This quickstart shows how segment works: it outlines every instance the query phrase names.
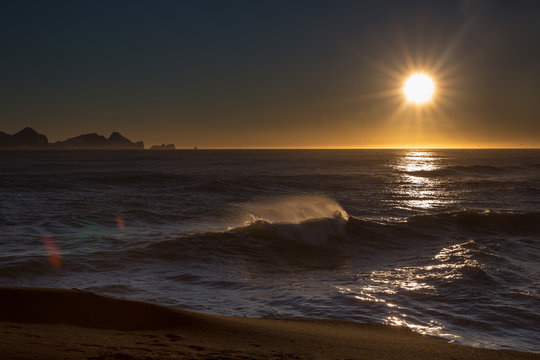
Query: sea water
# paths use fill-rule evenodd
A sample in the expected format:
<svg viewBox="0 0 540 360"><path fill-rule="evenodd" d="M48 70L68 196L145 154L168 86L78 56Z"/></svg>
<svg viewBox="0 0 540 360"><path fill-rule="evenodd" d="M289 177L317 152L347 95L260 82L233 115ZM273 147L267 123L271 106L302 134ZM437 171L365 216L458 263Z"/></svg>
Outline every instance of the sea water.
<svg viewBox="0 0 540 360"><path fill-rule="evenodd" d="M540 352L540 150L184 150L172 151L0 151L0 285L76 288L117 297L139 300L210 313L239 316L332 318L409 327L418 332L438 336L453 342L482 347Z"/></svg>

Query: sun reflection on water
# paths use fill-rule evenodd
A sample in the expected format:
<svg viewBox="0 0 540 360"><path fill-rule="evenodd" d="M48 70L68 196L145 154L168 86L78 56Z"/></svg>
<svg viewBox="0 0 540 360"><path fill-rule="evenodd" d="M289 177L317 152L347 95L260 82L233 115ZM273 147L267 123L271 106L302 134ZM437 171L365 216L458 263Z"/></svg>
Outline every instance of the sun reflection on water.
<svg viewBox="0 0 540 360"><path fill-rule="evenodd" d="M408 172L427 171L431 171L435 170L439 168L439 166L436 162L437 158L434 152L428 151L413 151L407 153L401 157L399 162L394 166L398 170Z"/></svg>
<svg viewBox="0 0 540 360"><path fill-rule="evenodd" d="M396 171L396 177L393 182L388 186L393 198L389 201L391 205L398 208L409 209L427 210L445 206L450 202L450 195L444 188L444 183L440 180L434 177L430 176L433 172L441 169L441 160L435 151L411 151L397 157L395 161L389 165Z"/></svg>
<svg viewBox="0 0 540 360"><path fill-rule="evenodd" d="M449 283L462 280L466 271L482 271L482 265L474 258L480 247L472 240L463 243L455 244L443 248L431 258L426 259L423 266L406 266L375 270L357 275L358 286L336 287L337 291L353 298L364 306L377 306L378 310L385 309L386 314L380 319L386 324L398 326L405 326L421 334L443 337L451 341L460 337L449 333L443 324L425 313L425 302L416 303L414 298L418 296L423 297L428 296L436 299L440 288L444 288Z"/></svg>

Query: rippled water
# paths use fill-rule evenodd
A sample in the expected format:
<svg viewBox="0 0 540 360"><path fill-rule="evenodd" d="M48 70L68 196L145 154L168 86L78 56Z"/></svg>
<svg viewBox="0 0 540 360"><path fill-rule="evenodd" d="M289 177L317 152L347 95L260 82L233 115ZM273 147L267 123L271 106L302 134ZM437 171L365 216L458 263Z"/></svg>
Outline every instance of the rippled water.
<svg viewBox="0 0 540 360"><path fill-rule="evenodd" d="M201 151L138 151L6 151L0 152L0 285L81 288L103 294L228 315L333 318L407 326L419 332L440 336L451 341L478 346L540 352L540 150L331 150Z"/></svg>

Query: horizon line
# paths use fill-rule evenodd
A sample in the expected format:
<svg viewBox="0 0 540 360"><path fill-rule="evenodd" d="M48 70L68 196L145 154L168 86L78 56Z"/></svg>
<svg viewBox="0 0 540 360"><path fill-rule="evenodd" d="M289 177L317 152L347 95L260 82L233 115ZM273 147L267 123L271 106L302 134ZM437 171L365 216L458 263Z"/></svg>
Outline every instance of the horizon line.
<svg viewBox="0 0 540 360"><path fill-rule="evenodd" d="M222 150L540 150L540 146L536 147L416 147L412 146L410 147L198 147L195 149L192 147L185 147L168 150L146 148L142 149L130 149L82 148L0 148L0 151L86 151L146 151L159 152L182 151Z"/></svg>
<svg viewBox="0 0 540 360"><path fill-rule="evenodd" d="M505 150L503 149L511 150L540 149L540 146L522 147L511 147L513 146L505 147L469 147L465 146L461 147L453 147L421 146L386 147L349 147L345 146L339 147L211 147L213 146L205 147L197 146L197 151L200 150L457 150L461 149L466 150L484 149L489 150ZM192 147L178 147L174 150L196 150ZM156 151L175 151L173 150L153 150ZM144 150L151 150L150 148L146 149Z"/></svg>

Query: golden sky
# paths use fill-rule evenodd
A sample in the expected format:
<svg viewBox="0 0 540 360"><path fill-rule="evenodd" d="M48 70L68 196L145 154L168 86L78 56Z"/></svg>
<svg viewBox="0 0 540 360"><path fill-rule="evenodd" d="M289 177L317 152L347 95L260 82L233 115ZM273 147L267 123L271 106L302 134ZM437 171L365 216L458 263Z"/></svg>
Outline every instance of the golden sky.
<svg viewBox="0 0 540 360"><path fill-rule="evenodd" d="M390 0L369 2L299 1L260 3L249 2L159 3L115 2L104 11L100 3L76 4L69 2L10 4L0 16L4 29L0 34L3 50L1 71L0 130L11 134L29 125L53 141L93 132L107 135L117 130L134 141L143 140L146 146L173 142L178 147L248 148L299 147L540 147L540 26L536 16L540 7L536 2L461 1L447 2ZM435 83L434 99L422 105L407 103L402 90L406 78L417 71L431 75Z"/></svg>

